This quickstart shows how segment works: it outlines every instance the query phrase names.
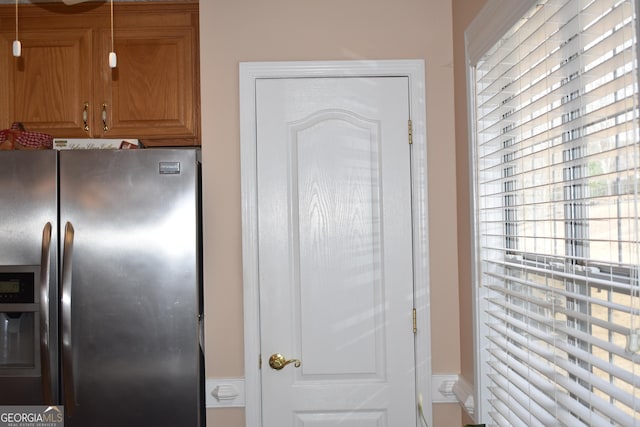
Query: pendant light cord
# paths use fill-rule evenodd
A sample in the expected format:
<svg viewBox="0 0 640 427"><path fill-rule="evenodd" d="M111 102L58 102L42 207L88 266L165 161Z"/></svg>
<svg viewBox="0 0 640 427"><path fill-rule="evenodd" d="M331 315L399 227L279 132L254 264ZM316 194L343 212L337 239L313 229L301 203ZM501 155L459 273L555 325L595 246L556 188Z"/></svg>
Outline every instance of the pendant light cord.
<svg viewBox="0 0 640 427"><path fill-rule="evenodd" d="M111 43L111 50L108 57L108 63L110 68L113 69L117 67L117 56L114 50L114 43L115 45L114 36L114 14L113 7L114 9L113 0L110 0L110 21Z"/></svg>
<svg viewBox="0 0 640 427"><path fill-rule="evenodd" d="M17 58L21 56L21 43L19 40L19 0L15 0L15 38L12 45L12 50L13 56Z"/></svg>
<svg viewBox="0 0 640 427"><path fill-rule="evenodd" d="M18 8L19 0L16 0L15 3L15 40L19 40L18 31Z"/></svg>
<svg viewBox="0 0 640 427"><path fill-rule="evenodd" d="M113 0L111 0L110 3L110 11L111 37L111 50L113 53L114 49L114 21L113 4Z"/></svg>

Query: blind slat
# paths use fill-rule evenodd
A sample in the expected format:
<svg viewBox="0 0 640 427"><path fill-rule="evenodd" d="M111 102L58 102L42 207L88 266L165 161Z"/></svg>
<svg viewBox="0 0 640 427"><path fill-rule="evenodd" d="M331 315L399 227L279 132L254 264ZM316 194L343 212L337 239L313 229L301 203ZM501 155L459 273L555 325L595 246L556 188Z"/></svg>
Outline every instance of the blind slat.
<svg viewBox="0 0 640 427"><path fill-rule="evenodd" d="M521 291L512 290L502 287L488 285L487 287L493 291L505 296L515 297L522 301L526 301L530 306L534 306L538 309L544 310L551 316L559 314L586 322L592 325L598 326L609 331L624 335L630 334L630 328L624 327L589 315L578 311L566 309L563 304L565 300L559 301L561 297L567 298L566 295L559 291L543 289L545 296L549 298L553 297L554 301L543 300L534 296L530 296ZM508 305L503 303L504 299L489 299L489 301L495 304L501 304L507 309ZM601 305L607 306L605 303Z"/></svg>
<svg viewBox="0 0 640 427"><path fill-rule="evenodd" d="M568 337L586 342L593 346L596 346L607 351L610 355L615 355L621 358L633 360L628 357L625 353L625 350L619 346L599 338L597 338L581 330L562 325L557 322L551 324L548 319L541 316L535 315L531 310L526 313L530 318L534 319L543 324L547 324L550 330L552 330L556 333L561 333ZM520 306L513 305L504 303L502 306L511 311L519 311L523 316L525 313ZM634 382L635 375L627 371L627 375L622 378L629 382ZM589 360L594 361L598 360L594 357L590 355ZM606 365L608 368L613 366Z"/></svg>
<svg viewBox="0 0 640 427"><path fill-rule="evenodd" d="M628 24L610 37L605 39L588 50L580 52L574 49L575 42L561 47L546 59L555 64L562 64L552 70L548 70L548 65L541 64L539 70L533 69L528 70L520 77L524 79L531 78L539 80L528 86L513 87L510 91L505 90L495 91L490 87L478 93L479 99L478 108L482 115L477 118L480 123L501 121L504 113L515 110L504 122L509 123L514 122L515 113L526 116L525 111L536 111L542 108L546 99L550 97L560 99L580 88L580 85L589 86L614 70L621 68L631 60L632 54L630 46L618 50L606 59L594 63L588 59L599 58L598 53L606 52L623 45L633 37L632 24ZM562 63L563 59L575 55L579 55L569 62ZM482 126L478 129L481 133L490 130L488 126Z"/></svg>
<svg viewBox="0 0 640 427"><path fill-rule="evenodd" d="M608 415L616 422L624 426L630 426L635 425L633 417L613 406L606 400L590 392L590 390L576 382L584 378L571 379L550 368L549 364L537 359L528 357L527 352L509 343L505 338L493 336L489 338L497 345L502 348L505 352L492 351L492 355L500 357L502 362L509 366L521 364L521 360L526 360L531 367L571 393L578 398L590 403L592 407ZM581 402L574 398L569 398L561 393L555 393L559 404L568 411L580 414L583 420L589 420L591 425L610 425L610 423L593 412Z"/></svg>
<svg viewBox="0 0 640 427"><path fill-rule="evenodd" d="M513 424L510 408L502 401L498 399L490 399L489 402L495 410L489 414L494 421L496 426L503 427L513 427L514 423Z"/></svg>
<svg viewBox="0 0 640 427"><path fill-rule="evenodd" d="M564 271L565 266L571 265L571 261L581 260L579 258L568 258L545 266L525 265L524 262L520 264L514 262L488 259L483 261L499 267L516 271L520 271L524 274L529 273L533 273L559 280L565 280L577 282L588 282L592 286L600 288L608 288L615 291L631 295L633 292L638 290L638 285L637 278L625 277L606 278L600 277L586 269L581 273ZM486 274L495 276L505 280L522 281L523 279L510 275L493 271L487 271ZM628 305L610 304L608 307L631 313L633 308ZM547 289L552 290L548 286L529 281L523 281L524 284L541 289ZM559 290L556 292L565 292L563 295L576 298L585 298L585 295ZM629 274L633 274L635 270L632 265L629 267ZM507 252L507 248L494 248L502 251Z"/></svg>
<svg viewBox="0 0 640 427"><path fill-rule="evenodd" d="M505 389L510 382L516 383L517 387L525 392L541 406L546 411L544 422L547 426L557 424L553 422L554 418L568 425L575 425L576 421L574 416L570 412L563 408L558 406L556 401L553 398L555 389L550 389L549 383L545 377L542 377L535 372L531 372L527 367L521 364L513 365L509 365L502 363L489 362L492 369L501 375L490 375L491 380L495 382L500 382ZM552 416L551 420L547 419Z"/></svg>
<svg viewBox="0 0 640 427"><path fill-rule="evenodd" d="M499 398L500 402L508 402L508 407L511 413L516 415L525 426L532 427L544 427L550 425L542 422L538 417L541 413L544 413L538 405L531 403L527 404L529 399L525 399L523 394L519 392L517 388L511 388L508 393L505 389L498 387L489 387L493 395Z"/></svg>
<svg viewBox="0 0 640 427"><path fill-rule="evenodd" d="M545 343L560 350L570 356L574 357L578 360L588 360L591 365L597 367L611 376L622 380L635 388L640 387L640 377L636 374L625 370L615 365L605 363L601 360L590 357L590 353L585 351L578 347L567 344L566 339L571 334L545 335L544 331L538 331L527 324L516 319L505 317L501 312L488 312L492 316L503 323L489 323L488 326L495 332L502 334L507 331L504 335L525 346L530 346L533 353L545 359L549 359L555 356L548 349L537 345L528 344L525 338L514 336L515 332L509 331L512 327L516 326ZM634 406L633 402L635 395L605 382L588 372L578 371L575 367L567 365L567 359L560 359L558 366L564 369L582 377L587 376L601 389L630 407ZM555 332L565 332L560 329L554 329ZM547 324L553 326L552 322L544 322Z"/></svg>
<svg viewBox="0 0 640 427"><path fill-rule="evenodd" d="M539 42L536 48L518 61L514 63L499 76L493 75L495 70L505 69L505 64L511 63L508 59L504 59L502 64L480 78L477 82L482 89L478 91L480 98L479 109L483 109L488 105L501 105L506 98L512 100L514 96L529 90L532 95L543 92L577 71L576 64L592 68L592 61L620 46L633 37L633 26L630 22L612 32L609 21L615 22L618 10L613 10L603 19L584 32L575 26L577 19L568 19L565 26L555 33L562 35L547 43ZM550 80L544 85L541 81L541 75ZM518 45L519 50L526 45L527 41ZM586 60L575 61L581 54ZM521 85L512 85L517 80ZM483 85L483 81L489 81L488 85ZM530 90L535 86L539 90ZM576 27L567 30L568 26ZM621 7L629 7L627 3ZM551 28L544 29L553 32ZM478 116L481 121L484 116Z"/></svg>

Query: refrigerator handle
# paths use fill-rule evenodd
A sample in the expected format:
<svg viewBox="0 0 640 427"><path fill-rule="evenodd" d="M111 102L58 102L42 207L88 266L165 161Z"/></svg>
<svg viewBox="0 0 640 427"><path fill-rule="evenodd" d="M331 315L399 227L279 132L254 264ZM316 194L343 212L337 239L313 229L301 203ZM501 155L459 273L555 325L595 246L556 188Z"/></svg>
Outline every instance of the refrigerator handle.
<svg viewBox="0 0 640 427"><path fill-rule="evenodd" d="M44 404L49 405L54 404L53 399L50 359L50 348L49 344L50 334L49 290L50 276L50 253L52 226L49 221L44 226L42 238L42 246L40 270L40 348L41 361L43 396Z"/></svg>
<svg viewBox="0 0 640 427"><path fill-rule="evenodd" d="M72 288L72 264L74 233L74 229L71 223L67 222L65 227L61 279L61 299L62 365L64 388L64 398L65 412L67 416L71 416L75 406L75 397L73 367L72 344L71 304Z"/></svg>

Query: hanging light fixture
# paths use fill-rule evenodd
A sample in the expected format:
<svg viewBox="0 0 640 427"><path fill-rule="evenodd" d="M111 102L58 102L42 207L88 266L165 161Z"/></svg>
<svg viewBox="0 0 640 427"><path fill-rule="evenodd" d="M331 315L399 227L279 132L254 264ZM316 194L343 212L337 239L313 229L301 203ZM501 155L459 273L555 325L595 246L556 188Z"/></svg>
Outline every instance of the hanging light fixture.
<svg viewBox="0 0 640 427"><path fill-rule="evenodd" d="M15 57L20 57L21 55L21 42L19 41L18 30L18 10L19 0L15 0L15 39L13 42L12 49L14 58Z"/></svg>
<svg viewBox="0 0 640 427"><path fill-rule="evenodd" d="M111 50L109 53L108 59L109 67L112 69L116 68L117 64L117 56L114 50L114 28L113 5L113 0L110 0L110 17L111 23L110 21L111 27Z"/></svg>

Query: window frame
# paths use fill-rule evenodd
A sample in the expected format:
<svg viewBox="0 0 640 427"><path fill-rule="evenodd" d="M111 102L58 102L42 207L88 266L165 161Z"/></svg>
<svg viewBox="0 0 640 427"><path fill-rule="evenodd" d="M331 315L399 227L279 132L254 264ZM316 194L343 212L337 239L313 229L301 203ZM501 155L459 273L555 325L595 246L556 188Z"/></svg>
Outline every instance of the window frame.
<svg viewBox="0 0 640 427"><path fill-rule="evenodd" d="M486 371L483 367L482 349L486 347L488 338L480 335L480 326L488 321L485 289L477 286L480 276L480 263L479 244L477 224L478 201L477 184L475 169L475 159L477 158L476 141L477 128L476 123L476 107L475 96L476 66L486 51L492 47L536 2L536 0L489 0L465 31L465 43L467 102L469 165L470 211L471 249L472 263L471 274L473 309L474 369L474 402L473 415L477 421L489 419L488 410L480 396L489 395L488 387L489 381Z"/></svg>

